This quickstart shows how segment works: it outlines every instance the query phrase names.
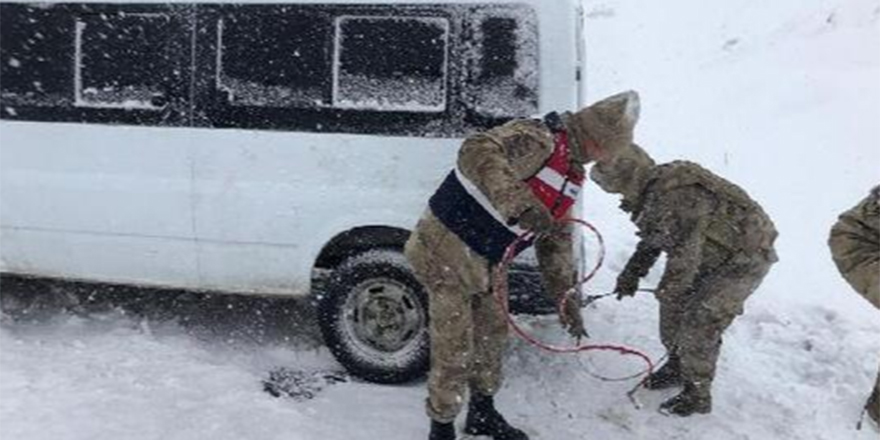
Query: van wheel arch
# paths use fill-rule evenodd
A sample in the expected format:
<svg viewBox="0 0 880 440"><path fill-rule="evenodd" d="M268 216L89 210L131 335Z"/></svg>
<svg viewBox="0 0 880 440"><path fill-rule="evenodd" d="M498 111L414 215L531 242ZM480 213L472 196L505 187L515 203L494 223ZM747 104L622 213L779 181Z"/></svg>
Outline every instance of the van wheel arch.
<svg viewBox="0 0 880 440"><path fill-rule="evenodd" d="M332 238L322 249L315 261L314 268L326 270L333 269L337 267L350 257L375 249L388 249L402 251L404 246L410 235L410 231L405 229L387 226L364 226L351 229L341 233Z"/></svg>

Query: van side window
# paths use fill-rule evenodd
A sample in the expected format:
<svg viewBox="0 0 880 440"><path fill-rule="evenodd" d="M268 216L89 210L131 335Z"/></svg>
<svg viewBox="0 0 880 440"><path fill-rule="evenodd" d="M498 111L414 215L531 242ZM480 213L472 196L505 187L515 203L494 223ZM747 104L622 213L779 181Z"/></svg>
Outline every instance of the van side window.
<svg viewBox="0 0 880 440"><path fill-rule="evenodd" d="M468 46L471 66L470 80L467 86L465 98L472 110L476 111L480 116L488 118L501 118L522 117L536 114L538 107L538 45L536 27L533 14L518 15L514 12L507 10L494 11L490 9L484 14L477 14L473 29L472 40Z"/></svg>
<svg viewBox="0 0 880 440"><path fill-rule="evenodd" d="M330 20L317 14L310 14L303 12L278 11L279 15L269 16L243 13L231 14L219 19L217 26L217 88L226 92L230 105L243 106L308 108L323 106L329 102L331 61L328 45L332 30Z"/></svg>
<svg viewBox="0 0 880 440"><path fill-rule="evenodd" d="M0 86L0 97L4 104L1 115L7 117L19 116L21 106L46 107L69 105L72 100L71 72L72 63L65 61L70 59L69 54L72 50L72 38L63 25L63 18L50 9L24 4L0 3Z"/></svg>
<svg viewBox="0 0 880 440"><path fill-rule="evenodd" d="M161 110L167 103L169 98L166 84L185 73L176 67L166 54L170 18L166 13L122 13L112 15L101 14L79 17L75 23L74 74L74 100L77 107Z"/></svg>
<svg viewBox="0 0 880 440"><path fill-rule="evenodd" d="M343 16L336 19L336 46L334 60L334 86L333 103L335 107L385 111L440 112L446 109L447 47L449 25L447 19L426 17L369 17Z"/></svg>

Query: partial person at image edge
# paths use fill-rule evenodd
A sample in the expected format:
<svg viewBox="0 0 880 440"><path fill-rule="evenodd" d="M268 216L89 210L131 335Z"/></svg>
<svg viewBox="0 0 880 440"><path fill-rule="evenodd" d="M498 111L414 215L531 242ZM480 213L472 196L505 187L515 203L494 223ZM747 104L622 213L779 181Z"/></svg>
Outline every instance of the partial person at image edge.
<svg viewBox="0 0 880 440"><path fill-rule="evenodd" d="M854 207L840 215L838 220L831 229L828 242L834 262L841 274L854 290L876 307L880 309L880 185L873 187L868 196ZM880 370L873 389L865 405L865 410L874 423L876 428L880 431Z"/></svg>

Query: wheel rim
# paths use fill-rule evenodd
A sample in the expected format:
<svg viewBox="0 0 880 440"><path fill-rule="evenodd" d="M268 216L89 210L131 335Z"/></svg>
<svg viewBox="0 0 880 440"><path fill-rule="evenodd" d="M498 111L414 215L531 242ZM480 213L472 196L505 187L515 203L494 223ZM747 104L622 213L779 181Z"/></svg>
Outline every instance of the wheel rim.
<svg viewBox="0 0 880 440"><path fill-rule="evenodd" d="M425 330L425 312L418 298L410 288L399 282L386 278L377 278L365 281L355 286L345 303L342 325L347 337L360 351L383 356L402 352L414 344Z"/></svg>

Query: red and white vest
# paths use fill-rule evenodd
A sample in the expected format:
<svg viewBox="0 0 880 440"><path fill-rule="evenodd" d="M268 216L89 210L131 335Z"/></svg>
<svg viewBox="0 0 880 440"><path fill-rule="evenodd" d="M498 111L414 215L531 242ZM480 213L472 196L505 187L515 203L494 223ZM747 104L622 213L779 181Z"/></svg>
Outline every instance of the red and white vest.
<svg viewBox="0 0 880 440"><path fill-rule="evenodd" d="M584 175L573 169L570 165L570 152L568 140L568 135L566 131L555 132L555 147L549 159L536 175L526 180L533 192L550 211L555 219L560 219L567 215L570 209L576 201L583 183Z"/></svg>

